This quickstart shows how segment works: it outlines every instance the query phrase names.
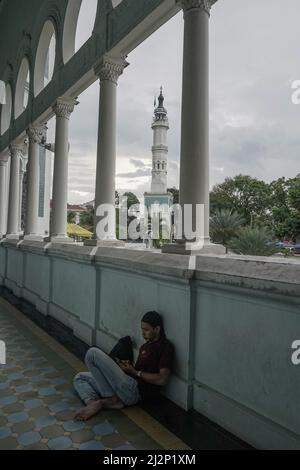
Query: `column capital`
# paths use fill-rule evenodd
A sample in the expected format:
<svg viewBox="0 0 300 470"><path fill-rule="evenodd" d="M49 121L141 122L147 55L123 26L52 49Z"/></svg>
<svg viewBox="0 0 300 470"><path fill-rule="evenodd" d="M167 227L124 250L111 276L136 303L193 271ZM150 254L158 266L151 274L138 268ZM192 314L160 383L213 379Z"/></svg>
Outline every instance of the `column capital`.
<svg viewBox="0 0 300 470"><path fill-rule="evenodd" d="M123 58L118 59L112 58L108 56L104 56L100 63L96 66L94 70L96 75L100 78L100 82L105 80L113 82L117 85L119 77L123 72L125 67L129 65L127 61Z"/></svg>
<svg viewBox="0 0 300 470"><path fill-rule="evenodd" d="M39 144L46 138L46 134L47 128L46 123L43 124L38 126L29 126L28 131L27 129L27 134L30 142L33 142Z"/></svg>
<svg viewBox="0 0 300 470"><path fill-rule="evenodd" d="M66 119L70 119L71 114L74 110L75 105L78 104L77 100L73 99L68 99L58 98L53 108L53 109L57 117L65 118Z"/></svg>
<svg viewBox="0 0 300 470"><path fill-rule="evenodd" d="M4 165L8 162L9 158L10 155L8 150L0 154L0 165Z"/></svg>
<svg viewBox="0 0 300 470"><path fill-rule="evenodd" d="M24 145L19 143L13 143L9 145L10 154L12 155L16 155L20 157L24 156L23 155L24 149Z"/></svg>
<svg viewBox="0 0 300 470"><path fill-rule="evenodd" d="M191 10L199 9L205 11L209 16L212 5L218 0L177 0L179 4L181 4L182 8L185 13L190 11Z"/></svg>

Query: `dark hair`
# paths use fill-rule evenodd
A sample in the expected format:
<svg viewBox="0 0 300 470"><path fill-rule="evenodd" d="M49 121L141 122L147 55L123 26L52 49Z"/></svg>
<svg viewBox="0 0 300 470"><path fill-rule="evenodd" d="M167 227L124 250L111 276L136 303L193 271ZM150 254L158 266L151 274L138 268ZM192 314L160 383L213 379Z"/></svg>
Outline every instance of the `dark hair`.
<svg viewBox="0 0 300 470"><path fill-rule="evenodd" d="M161 316L158 312L154 311L150 311L146 313L145 313L141 321L150 325L154 328L158 326L160 327L160 335L162 338L166 338L166 336L163 324L163 320Z"/></svg>

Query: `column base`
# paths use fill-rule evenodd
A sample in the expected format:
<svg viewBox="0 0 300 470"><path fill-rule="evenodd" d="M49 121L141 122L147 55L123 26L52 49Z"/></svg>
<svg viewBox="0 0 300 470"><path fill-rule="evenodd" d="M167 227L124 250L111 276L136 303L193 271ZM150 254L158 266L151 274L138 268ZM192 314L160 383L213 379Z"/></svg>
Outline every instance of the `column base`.
<svg viewBox="0 0 300 470"><path fill-rule="evenodd" d="M47 241L49 237L46 237L41 235L27 234L28 235L24 235L23 239L25 240L23 241L30 241L45 242Z"/></svg>
<svg viewBox="0 0 300 470"><path fill-rule="evenodd" d="M44 241L55 244L73 244L75 243L73 239L69 237L65 236L63 236L57 235L59 236L54 236L46 237L44 240Z"/></svg>
<svg viewBox="0 0 300 470"><path fill-rule="evenodd" d="M91 239L89 240L85 240L84 242L84 246L88 246L105 247L125 247L125 242L117 239L109 239L105 240L95 239Z"/></svg>
<svg viewBox="0 0 300 470"><path fill-rule="evenodd" d="M19 246L20 243L22 243L22 239L23 237L19 234L6 234L0 241L1 244L10 244L14 246Z"/></svg>
<svg viewBox="0 0 300 470"><path fill-rule="evenodd" d="M5 237L6 240L10 240L17 241L15 240L19 241L23 239L23 235L22 235L18 233L19 234L6 234Z"/></svg>
<svg viewBox="0 0 300 470"><path fill-rule="evenodd" d="M210 243L211 242L205 242L202 244L191 246L193 243L183 242L181 243L167 244L162 247L162 253L169 253L187 255L191 256L194 255L208 255L212 254L219 255L226 255L226 249L223 245Z"/></svg>

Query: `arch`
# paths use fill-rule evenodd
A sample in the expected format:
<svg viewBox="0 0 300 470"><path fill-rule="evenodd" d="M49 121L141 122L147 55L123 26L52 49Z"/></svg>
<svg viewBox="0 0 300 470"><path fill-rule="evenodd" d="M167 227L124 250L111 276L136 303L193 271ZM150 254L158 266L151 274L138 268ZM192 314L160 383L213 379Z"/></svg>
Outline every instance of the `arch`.
<svg viewBox="0 0 300 470"><path fill-rule="evenodd" d="M11 87L9 83L8 82L5 86L5 101L2 105L1 110L1 116L0 133L1 135L5 133L9 128L11 120L12 104L12 94Z"/></svg>
<svg viewBox="0 0 300 470"><path fill-rule="evenodd" d="M112 0L112 4L113 8L115 8L124 0Z"/></svg>
<svg viewBox="0 0 300 470"><path fill-rule="evenodd" d="M35 62L34 79L34 96L37 96L45 87L51 80L53 75L54 69L55 60L56 38L55 29L53 24L51 20L47 20L45 24L41 33L37 50Z"/></svg>
<svg viewBox="0 0 300 470"><path fill-rule="evenodd" d="M16 85L15 96L15 119L17 119L27 107L29 98L30 75L30 71L28 59L24 57L21 64L19 71Z"/></svg>
<svg viewBox="0 0 300 470"><path fill-rule="evenodd" d="M63 31L63 60L66 64L71 58L85 43L92 35L96 18L98 6L98 0L69 0L66 12Z"/></svg>

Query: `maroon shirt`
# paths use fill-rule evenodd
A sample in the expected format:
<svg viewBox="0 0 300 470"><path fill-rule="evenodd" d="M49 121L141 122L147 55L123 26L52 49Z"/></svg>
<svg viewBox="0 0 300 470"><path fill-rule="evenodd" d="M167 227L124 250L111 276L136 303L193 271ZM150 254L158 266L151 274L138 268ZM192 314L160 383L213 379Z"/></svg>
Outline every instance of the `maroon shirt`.
<svg viewBox="0 0 300 470"><path fill-rule="evenodd" d="M160 338L159 340L152 342L147 342L141 346L137 360L135 365L135 369L143 372L156 374L160 372L160 369L166 368L172 370L174 358L174 349L170 341L165 338ZM147 383L141 378L137 378L140 393L142 400L149 401L157 398L159 395L161 387L157 385Z"/></svg>

